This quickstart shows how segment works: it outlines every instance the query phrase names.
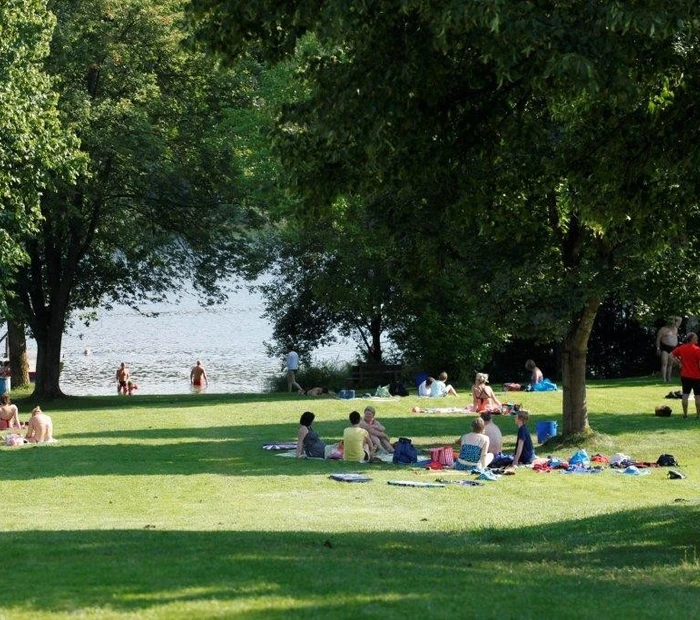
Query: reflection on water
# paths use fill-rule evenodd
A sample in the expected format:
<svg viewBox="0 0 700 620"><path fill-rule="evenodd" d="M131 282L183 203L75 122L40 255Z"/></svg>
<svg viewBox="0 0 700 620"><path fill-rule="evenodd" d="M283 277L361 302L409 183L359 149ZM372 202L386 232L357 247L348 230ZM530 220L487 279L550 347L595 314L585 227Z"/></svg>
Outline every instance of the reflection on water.
<svg viewBox="0 0 700 620"><path fill-rule="evenodd" d="M267 357L262 342L271 338L272 328L261 316L263 307L260 297L243 289L233 294L227 305L202 309L191 295L178 304L150 305L142 308L144 315L125 307L117 307L110 311L100 311L98 319L86 326L78 321L63 338L64 369L61 376L61 387L67 395L101 395L116 393L115 372L120 363L126 362L139 389L135 394L175 394L189 392L189 372L197 359L201 359L211 383L206 391L211 393L260 392L265 389L265 381L270 375L281 373L284 360L282 355L278 360ZM346 342L316 351L313 359L343 362L351 360L356 352L353 343ZM158 316L147 316L156 311Z"/></svg>

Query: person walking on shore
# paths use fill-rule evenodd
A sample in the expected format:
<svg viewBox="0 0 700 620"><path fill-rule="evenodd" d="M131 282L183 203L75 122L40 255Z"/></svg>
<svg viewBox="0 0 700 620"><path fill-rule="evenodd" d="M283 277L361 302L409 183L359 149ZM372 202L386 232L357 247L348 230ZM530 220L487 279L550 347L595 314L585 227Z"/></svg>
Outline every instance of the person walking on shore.
<svg viewBox="0 0 700 620"><path fill-rule="evenodd" d="M298 393L303 393L304 391L302 387L296 382L296 372L298 371L299 363L299 357L291 344L287 346L286 363L286 369L287 375L288 391L291 392L294 387Z"/></svg>

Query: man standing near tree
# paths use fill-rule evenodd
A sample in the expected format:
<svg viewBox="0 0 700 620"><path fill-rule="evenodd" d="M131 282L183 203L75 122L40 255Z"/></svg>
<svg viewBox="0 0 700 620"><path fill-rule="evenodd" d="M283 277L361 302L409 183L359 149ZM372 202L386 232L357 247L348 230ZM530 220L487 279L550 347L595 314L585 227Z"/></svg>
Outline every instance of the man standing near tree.
<svg viewBox="0 0 700 620"><path fill-rule="evenodd" d="M671 352L671 356L680 361L681 369L680 373L682 386L682 400L683 418L688 418L688 403L691 389L694 393L696 412L696 418L700 418L700 348L698 345L698 337L696 333L690 331L685 340L685 344L678 346Z"/></svg>

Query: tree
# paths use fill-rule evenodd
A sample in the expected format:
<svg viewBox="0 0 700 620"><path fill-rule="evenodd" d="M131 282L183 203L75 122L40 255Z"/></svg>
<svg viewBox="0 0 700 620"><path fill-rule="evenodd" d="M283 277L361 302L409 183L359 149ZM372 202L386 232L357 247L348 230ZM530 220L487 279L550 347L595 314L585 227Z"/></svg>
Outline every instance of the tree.
<svg viewBox="0 0 700 620"><path fill-rule="evenodd" d="M238 174L231 139L234 132L229 110L252 104L254 82L248 70L235 71L218 66L212 59L182 45L190 33L183 21L181 0L80 0L69 3L54 1L48 2L58 21L45 67L55 80L62 121L76 133L88 168L71 183L58 183L40 199L41 223L38 233L23 237L29 265L19 271L12 287L37 344L36 396L49 397L61 396L59 380L61 339L72 312L118 301L135 305L145 298L156 299L188 279L213 302L219 294L215 282L233 271L246 229L257 222L260 215L237 194Z"/></svg>
<svg viewBox="0 0 700 620"><path fill-rule="evenodd" d="M414 257L441 256L440 263L468 282L469 297L499 316L504 339L524 330L529 336L561 338L564 435L588 429L585 380L587 343L600 305L611 291L653 294L640 286L652 271L667 271L669 255L683 258L674 269L689 275L695 243L681 234L697 222L698 145L690 138L697 129L699 5L688 0L650 1L623 6L613 0L593 3L528 2L462 3L404 0L383 3L303 2L247 5L210 0L192 0L204 36L219 53L236 54L250 44L265 47L271 60L292 52L303 37L316 36L324 52L309 57L300 78L308 85L308 98L286 109L280 120L277 147L293 187L311 218L341 199L367 203L381 193L396 196L384 213L396 224L392 233ZM430 234L415 230L415 222L430 222ZM416 276L406 269L403 278L416 282Z"/></svg>
<svg viewBox="0 0 700 620"><path fill-rule="evenodd" d="M42 191L57 177L65 176L69 181L80 165L75 156L75 140L61 127L56 106L57 99L51 88L51 81L41 65L49 50L49 43L54 22L42 0L8 0L0 5L0 136L0 289L4 293L15 269L27 259L21 240L22 236L36 230L40 218L39 199ZM0 312L7 314L8 296L0 294Z"/></svg>
<svg viewBox="0 0 700 620"><path fill-rule="evenodd" d="M365 360L381 363L384 355L383 335L391 330L395 312L392 307L400 294L399 284L392 276L392 262L365 222L317 221L309 227L300 222L295 225L288 225L274 237L263 268L273 279L260 287L266 299L266 315L273 323L273 344L269 346L271 356L283 349L285 343L292 342L303 353L334 341L337 334L355 338Z"/></svg>

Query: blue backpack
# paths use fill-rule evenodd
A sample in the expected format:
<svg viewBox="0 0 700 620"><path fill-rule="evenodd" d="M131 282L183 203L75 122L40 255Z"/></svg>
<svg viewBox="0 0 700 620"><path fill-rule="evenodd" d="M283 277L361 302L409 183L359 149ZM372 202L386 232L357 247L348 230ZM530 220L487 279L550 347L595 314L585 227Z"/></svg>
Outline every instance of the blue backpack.
<svg viewBox="0 0 700 620"><path fill-rule="evenodd" d="M403 437L400 437L395 446L395 450L393 456L393 463L398 464L408 464L417 462L418 458L418 451L412 444L411 439Z"/></svg>

